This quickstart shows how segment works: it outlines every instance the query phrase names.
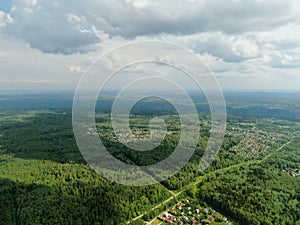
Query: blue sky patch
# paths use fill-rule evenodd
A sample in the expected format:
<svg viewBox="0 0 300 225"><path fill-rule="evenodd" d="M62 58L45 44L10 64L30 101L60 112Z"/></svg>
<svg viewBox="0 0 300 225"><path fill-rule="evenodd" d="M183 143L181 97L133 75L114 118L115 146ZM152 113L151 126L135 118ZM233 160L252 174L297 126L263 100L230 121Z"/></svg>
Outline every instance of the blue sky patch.
<svg viewBox="0 0 300 225"><path fill-rule="evenodd" d="M12 6L12 1L10 0L1 0L0 5L0 10L6 12L6 13L10 12L10 10Z"/></svg>

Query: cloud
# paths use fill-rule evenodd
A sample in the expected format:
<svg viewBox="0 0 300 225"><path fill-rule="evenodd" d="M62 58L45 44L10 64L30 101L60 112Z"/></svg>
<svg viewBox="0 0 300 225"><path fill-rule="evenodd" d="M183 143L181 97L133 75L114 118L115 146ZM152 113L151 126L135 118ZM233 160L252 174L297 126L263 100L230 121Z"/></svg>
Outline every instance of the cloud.
<svg viewBox="0 0 300 225"><path fill-rule="evenodd" d="M291 68L295 68L300 67L300 42L299 38L300 32L300 24L288 24L286 26L272 30L273 31L262 32L254 34L253 37L255 39L261 53L263 55L262 60L268 65L273 68L286 69Z"/></svg>
<svg viewBox="0 0 300 225"><path fill-rule="evenodd" d="M274 68L295 68L300 67L300 56L299 52L298 55L291 55L281 52L274 52L269 55L265 56L268 65Z"/></svg>
<svg viewBox="0 0 300 225"><path fill-rule="evenodd" d="M13 21L12 17L8 14L0 10L0 28L3 28L7 26L8 25L13 23Z"/></svg>
<svg viewBox="0 0 300 225"><path fill-rule="evenodd" d="M223 60L226 62L240 62L260 56L259 48L256 43L255 39L248 37L244 35L227 35L220 32L205 32L198 34L181 36L171 35L162 35L158 37L159 40L163 40L173 42L191 49L195 52L201 54L208 54Z"/></svg>
<svg viewBox="0 0 300 225"><path fill-rule="evenodd" d="M295 1L291 0L282 1L278 0L250 0L236 1L204 0L199 1L183 0L179 1L169 0L161 1L155 0L151 1L145 0L92 0L84 1L74 0L56 1L34 0L15 0L10 15L14 22L6 28L7 33L23 39L33 47L47 53L55 53L70 54L78 52L82 53L93 50L101 40L101 34L107 34L111 37L119 36L129 39L147 35L169 34L178 35L190 35L210 31L219 31L226 34L240 34L251 31L269 30L286 24L294 20L297 15L295 11ZM251 52L244 52L244 46L249 45L248 39L240 42L229 54L236 57L228 60L238 61Z"/></svg>
<svg viewBox="0 0 300 225"><path fill-rule="evenodd" d="M202 62L206 65L207 65L210 70L215 73L222 73L230 71L233 69L233 65L229 63L227 63L222 59L220 59L209 54L205 53L203 54L199 54L197 55Z"/></svg>
<svg viewBox="0 0 300 225"><path fill-rule="evenodd" d="M27 79L19 80L14 81L17 82L22 83L37 84L54 84L58 82L51 80L37 80L30 78Z"/></svg>
<svg viewBox="0 0 300 225"><path fill-rule="evenodd" d="M80 68L87 68L95 59L99 54L95 52L91 52L86 54L74 54L70 55L56 54L46 54L36 49L31 48L30 45L25 43L20 40L12 38L8 39L0 34L0 79L3 83L0 83L0 89L12 89L35 88L39 88L39 84L42 84L42 87L49 89L66 89L75 88L81 76L78 72ZM70 71L70 66L73 66L74 72ZM9 86L3 82L6 81L10 83Z"/></svg>
<svg viewBox="0 0 300 225"><path fill-rule="evenodd" d="M81 73L81 75L84 71L82 67L78 65L72 65L74 66L69 66L69 70L72 72L77 73Z"/></svg>
<svg viewBox="0 0 300 225"><path fill-rule="evenodd" d="M95 49L94 45L99 43L99 38L92 32L82 29L81 28L85 21L79 19L83 18L72 13L66 14L53 3L48 4L44 1L39 2L36 0L27 0L25 1L16 1L10 14L13 19L13 23L6 27L6 33L23 39L23 40L31 45L31 47L39 49L44 52L49 53L55 53L70 54L78 52L82 53L93 50Z"/></svg>
<svg viewBox="0 0 300 225"><path fill-rule="evenodd" d="M0 11L0 28L5 26L6 24L6 14L2 11Z"/></svg>
<svg viewBox="0 0 300 225"><path fill-rule="evenodd" d="M258 56L258 48L253 40L250 40L245 37L239 36L226 36L220 33L209 33L203 38L199 37L194 40L193 48L196 52L203 53L208 53L220 58L224 59L224 61L229 62L239 62Z"/></svg>
<svg viewBox="0 0 300 225"><path fill-rule="evenodd" d="M258 86L272 88L279 88L283 83L288 88L299 88L300 80L299 72L300 62L300 2L293 0L182 0L89 0L85 1L79 0L50 1L42 0L14 0L11 10L0 11L0 79L1 89L10 88L21 89L25 87L57 89L75 88L81 73L99 56L108 51L128 42L149 39L163 40L173 42L192 50L202 59L224 84L226 88L254 88ZM138 76L147 72L159 73L163 68L166 75L180 76L162 67L152 71L147 67L144 71L130 70L124 75L132 74ZM102 70L108 69L116 59L112 58L103 65ZM131 51L130 54L138 57L148 52Z"/></svg>
<svg viewBox="0 0 300 225"><path fill-rule="evenodd" d="M108 3L105 1L89 1L93 8L87 5L82 7L81 13L99 29L111 35L118 35L126 37L134 37L142 35L152 35L164 33L175 34L192 34L207 31L221 31L225 33L240 33L252 31L269 30L287 23L295 19L297 15L293 10L293 0L282 1L278 0L264 0L256 1L252 0L234 1L207 0L197 1L184 0L178 1L171 0L159 1L137 1L119 1L113 0ZM86 15L84 9L88 8L90 13Z"/></svg>
<svg viewBox="0 0 300 225"><path fill-rule="evenodd" d="M253 35L253 39L254 37L256 39L258 44L263 48L267 50L277 51L280 50L280 51L293 49L298 48L300 48L300 38L299 40L300 32L300 23L296 24L288 24L285 26L275 29L271 31L257 33Z"/></svg>

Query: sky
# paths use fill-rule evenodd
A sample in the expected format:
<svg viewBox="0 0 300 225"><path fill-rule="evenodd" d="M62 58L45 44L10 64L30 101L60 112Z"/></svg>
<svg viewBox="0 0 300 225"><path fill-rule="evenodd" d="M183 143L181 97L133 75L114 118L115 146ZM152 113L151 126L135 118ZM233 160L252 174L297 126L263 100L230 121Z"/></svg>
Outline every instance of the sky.
<svg viewBox="0 0 300 225"><path fill-rule="evenodd" d="M10 0L3 0L2 2L1 0L0 10L6 12L6 13L10 12L10 10L12 6L12 1Z"/></svg>
<svg viewBox="0 0 300 225"><path fill-rule="evenodd" d="M271 90L300 90L300 2L296 0L121 0L55 0L51 1L43 0L0 0L0 90L15 91L23 89L44 90L75 90L78 83L84 72L97 57L114 48L133 41L152 40L158 40L171 42L189 49L196 54L209 68L215 75L222 89ZM147 72L159 73L159 68L152 68L147 67L132 68L124 74L130 75L130 71L135 71L135 76L140 73ZM172 76L177 76L176 71L171 69Z"/></svg>

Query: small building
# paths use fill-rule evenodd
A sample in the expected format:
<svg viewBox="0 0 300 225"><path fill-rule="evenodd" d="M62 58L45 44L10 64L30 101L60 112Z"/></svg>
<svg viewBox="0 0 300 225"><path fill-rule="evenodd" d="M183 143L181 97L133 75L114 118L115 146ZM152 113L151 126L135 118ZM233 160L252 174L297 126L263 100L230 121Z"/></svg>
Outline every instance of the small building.
<svg viewBox="0 0 300 225"><path fill-rule="evenodd" d="M189 221L188 217L184 216L183 219L188 222Z"/></svg>
<svg viewBox="0 0 300 225"><path fill-rule="evenodd" d="M214 220L214 218L215 217L211 216L207 219L211 222L215 221Z"/></svg>
<svg viewBox="0 0 300 225"><path fill-rule="evenodd" d="M175 213L175 210L173 208L169 210L168 213L173 214Z"/></svg>
<svg viewBox="0 0 300 225"><path fill-rule="evenodd" d="M158 216L158 219L162 221L164 220L162 216Z"/></svg>
<svg viewBox="0 0 300 225"><path fill-rule="evenodd" d="M165 217L169 217L171 215L167 212L165 212L164 215Z"/></svg>
<svg viewBox="0 0 300 225"><path fill-rule="evenodd" d="M181 220L179 220L178 223L178 225L183 225L183 221Z"/></svg>
<svg viewBox="0 0 300 225"><path fill-rule="evenodd" d="M182 206L181 205L177 205L176 208L181 211L182 210Z"/></svg>
<svg viewBox="0 0 300 225"><path fill-rule="evenodd" d="M215 218L219 216L219 214L220 213L216 212L214 213L213 214L213 215Z"/></svg>
<svg viewBox="0 0 300 225"><path fill-rule="evenodd" d="M165 223L169 224L173 224L172 223L169 219L165 219Z"/></svg>
<svg viewBox="0 0 300 225"><path fill-rule="evenodd" d="M173 215L170 217L171 221L176 221L176 217Z"/></svg>

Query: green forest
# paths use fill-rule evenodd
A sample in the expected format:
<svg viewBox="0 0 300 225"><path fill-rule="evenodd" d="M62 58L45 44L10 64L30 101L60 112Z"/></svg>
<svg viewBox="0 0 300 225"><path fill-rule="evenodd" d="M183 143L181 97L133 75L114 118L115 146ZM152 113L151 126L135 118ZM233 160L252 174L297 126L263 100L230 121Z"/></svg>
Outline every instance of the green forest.
<svg viewBox="0 0 300 225"><path fill-rule="evenodd" d="M144 224L155 218L160 214L188 196L200 205L214 208L230 219L234 224L267 225L271 224L286 225L300 224L300 178L296 176L300 168L300 126L297 115L299 105L291 104L284 110L276 109L279 113L274 118L272 106L274 99L259 105L265 109L256 111L252 98L248 99L249 105L241 111L241 99L234 99L229 104L229 112L225 139L218 155L211 166L204 171L199 171L199 163L209 137L210 123L206 111L199 111L201 129L198 144L192 158L176 175L160 183L151 186L135 187L116 184L100 176L84 160L77 147L72 128L72 114L69 102L50 100L48 105L41 100L35 101L29 97L25 100L16 98L1 105L0 120L0 224L6 225L59 224L81 225L96 224L112 225L117 224ZM180 135L180 121L171 107L164 105L160 108L160 103L155 101L141 104L133 109L130 124L132 130L147 135L149 119L159 115L166 123L169 132L162 143L156 148L148 152L138 152L130 149L115 140L110 120L109 113L110 102L105 102L106 106L98 109L96 115L97 133L111 154L120 160L138 165L150 165L165 159L172 153L178 142ZM24 103L17 107L16 102Z"/></svg>

